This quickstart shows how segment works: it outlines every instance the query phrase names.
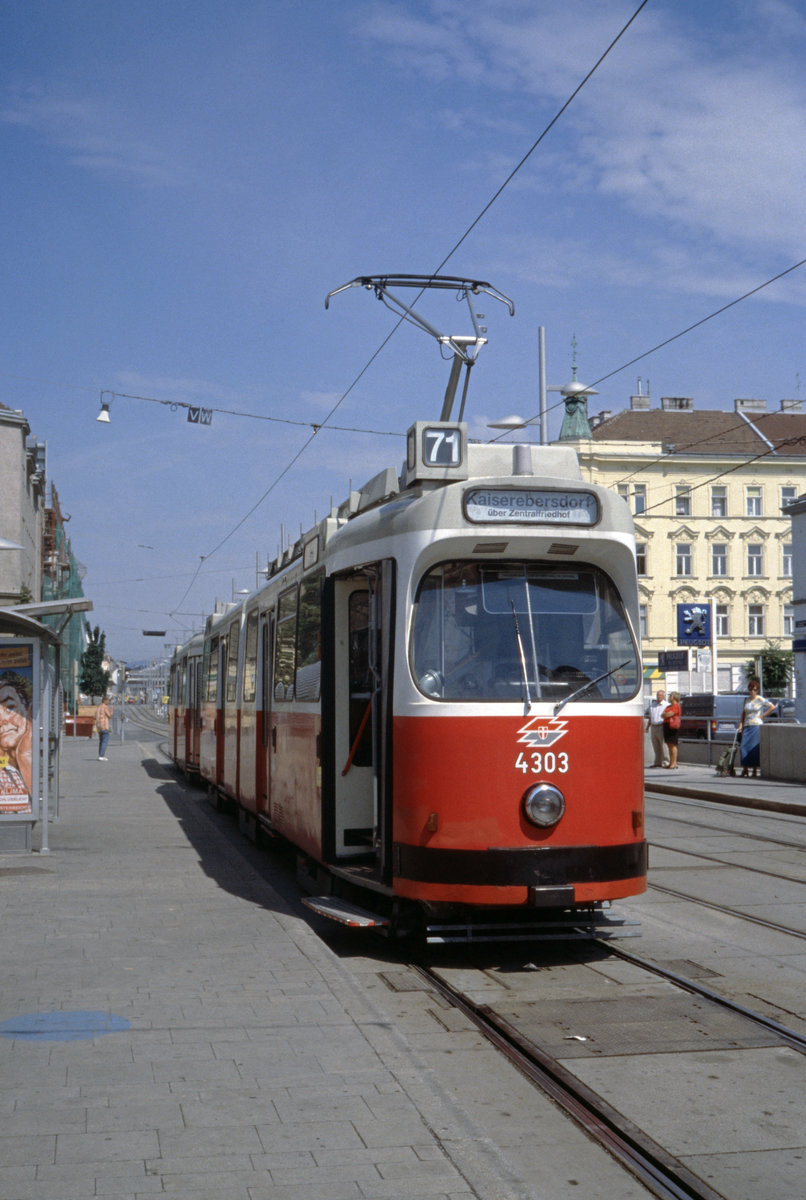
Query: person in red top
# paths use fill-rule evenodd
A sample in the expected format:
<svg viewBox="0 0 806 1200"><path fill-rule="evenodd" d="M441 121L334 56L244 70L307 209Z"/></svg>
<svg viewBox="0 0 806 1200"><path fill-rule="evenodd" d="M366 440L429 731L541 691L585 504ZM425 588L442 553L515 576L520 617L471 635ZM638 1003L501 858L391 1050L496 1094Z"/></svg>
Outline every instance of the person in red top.
<svg viewBox="0 0 806 1200"><path fill-rule="evenodd" d="M664 741L667 746L669 753L668 769L678 769L678 740L681 717L680 694L676 692L671 692L669 698L670 702L663 712L663 725Z"/></svg>

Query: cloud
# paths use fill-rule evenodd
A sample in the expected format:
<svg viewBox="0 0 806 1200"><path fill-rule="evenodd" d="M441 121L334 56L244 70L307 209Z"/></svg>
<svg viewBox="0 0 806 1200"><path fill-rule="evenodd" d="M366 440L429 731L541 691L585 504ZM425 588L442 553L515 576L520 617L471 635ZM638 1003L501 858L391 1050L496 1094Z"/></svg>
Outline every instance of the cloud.
<svg viewBox="0 0 806 1200"><path fill-rule="evenodd" d="M189 182L187 172L173 153L145 137L135 130L131 119L109 105L94 99L49 92L36 85L14 91L0 110L0 123L33 132L63 153L70 164L105 178L116 178L145 187L179 187Z"/></svg>
<svg viewBox="0 0 806 1200"><path fill-rule="evenodd" d="M717 12L688 26L675 7L646 8L588 82L522 174L536 176L545 170L547 151L563 164L551 177L555 189L577 188L585 174L592 193L624 205L646 221L674 227L676 235L796 258L803 254L806 210L806 169L800 149L806 142L806 84L799 64L806 49L806 23L794 6L770 0L760 6L745 6L728 27ZM393 64L434 81L483 84L481 91L467 90L467 105L450 111L452 131L469 137L482 131L490 119L489 91L495 91L511 115L514 95L521 119L530 110L535 137L564 103L634 9L634 5L561 0L535 7L514 2L493 6L444 0L431 4L429 18L408 16L406 6L379 10L364 25L364 34L384 46ZM512 136L506 142L517 162L517 144ZM484 118L474 117L484 101Z"/></svg>

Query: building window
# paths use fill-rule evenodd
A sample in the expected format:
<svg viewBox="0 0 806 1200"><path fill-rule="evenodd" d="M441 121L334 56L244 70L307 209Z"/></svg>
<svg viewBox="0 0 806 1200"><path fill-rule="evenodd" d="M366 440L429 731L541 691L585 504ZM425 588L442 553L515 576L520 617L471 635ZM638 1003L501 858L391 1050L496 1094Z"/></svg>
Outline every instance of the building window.
<svg viewBox="0 0 806 1200"><path fill-rule="evenodd" d="M783 606L783 620L782 624L783 630L783 635L790 638L794 636L794 607L791 603Z"/></svg>
<svg viewBox="0 0 806 1200"><path fill-rule="evenodd" d="M678 543L675 547L676 571L676 576L690 576L692 573L692 549L691 544L685 543Z"/></svg>
<svg viewBox="0 0 806 1200"><path fill-rule="evenodd" d="M640 515L646 512L646 502L647 490L645 484L641 484L635 485L631 488L629 484L625 483L617 484L617 489L618 495L630 505L634 514Z"/></svg>
<svg viewBox="0 0 806 1200"><path fill-rule="evenodd" d="M750 604L748 607L748 635L754 637L759 637L764 636L764 629L765 621L763 604Z"/></svg>
<svg viewBox="0 0 806 1200"><path fill-rule="evenodd" d="M687 517L691 515L691 499L690 488L686 485L679 485L675 487L675 515L681 517Z"/></svg>
<svg viewBox="0 0 806 1200"><path fill-rule="evenodd" d="M636 568L638 576L646 576L647 572L647 563L646 550L647 548L645 543L636 543Z"/></svg>
<svg viewBox="0 0 806 1200"><path fill-rule="evenodd" d="M648 636L648 610L646 604L639 604L639 635L642 640L646 639Z"/></svg>
<svg viewBox="0 0 806 1200"><path fill-rule="evenodd" d="M797 487L788 485L781 487L781 507L784 508L793 503L797 498Z"/></svg>
<svg viewBox="0 0 806 1200"><path fill-rule="evenodd" d="M762 517L762 490L760 486L748 486L746 489L746 515L749 517Z"/></svg>
<svg viewBox="0 0 806 1200"><path fill-rule="evenodd" d="M730 637L729 605L725 604L717 604L715 613L716 633L718 638Z"/></svg>
<svg viewBox="0 0 806 1200"><path fill-rule="evenodd" d="M784 543L782 546L782 575L785 577L792 577L792 543Z"/></svg>
<svg viewBox="0 0 806 1200"><path fill-rule="evenodd" d="M723 485L711 487L711 516L719 518L727 517L727 487Z"/></svg>
<svg viewBox="0 0 806 1200"><path fill-rule="evenodd" d="M763 546L760 544L748 544L747 549L747 575L757 577L763 575Z"/></svg>
<svg viewBox="0 0 806 1200"><path fill-rule="evenodd" d="M728 565L727 544L721 543L714 543L712 546L712 575L717 576L727 576L728 572Z"/></svg>

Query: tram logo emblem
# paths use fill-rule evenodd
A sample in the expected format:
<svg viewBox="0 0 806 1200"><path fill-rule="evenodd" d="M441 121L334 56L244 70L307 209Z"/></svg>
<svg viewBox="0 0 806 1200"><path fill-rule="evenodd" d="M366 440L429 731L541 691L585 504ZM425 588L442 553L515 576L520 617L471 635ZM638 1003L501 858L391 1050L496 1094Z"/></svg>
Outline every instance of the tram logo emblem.
<svg viewBox="0 0 806 1200"><path fill-rule="evenodd" d="M554 718L535 717L519 730L518 742L533 748L546 748L556 743L567 733L567 720Z"/></svg>

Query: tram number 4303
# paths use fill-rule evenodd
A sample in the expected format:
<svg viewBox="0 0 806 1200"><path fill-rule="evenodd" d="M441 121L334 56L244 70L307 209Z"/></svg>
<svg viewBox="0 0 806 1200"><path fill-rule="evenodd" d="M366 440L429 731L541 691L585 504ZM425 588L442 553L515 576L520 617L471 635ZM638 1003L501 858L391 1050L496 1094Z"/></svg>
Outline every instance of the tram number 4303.
<svg viewBox="0 0 806 1200"><path fill-rule="evenodd" d="M569 768L568 754L564 752L556 753L552 751L534 751L529 753L519 752L514 768L524 773L543 774L566 773Z"/></svg>

